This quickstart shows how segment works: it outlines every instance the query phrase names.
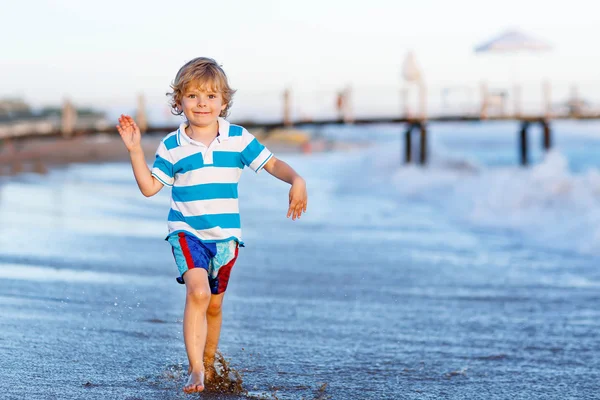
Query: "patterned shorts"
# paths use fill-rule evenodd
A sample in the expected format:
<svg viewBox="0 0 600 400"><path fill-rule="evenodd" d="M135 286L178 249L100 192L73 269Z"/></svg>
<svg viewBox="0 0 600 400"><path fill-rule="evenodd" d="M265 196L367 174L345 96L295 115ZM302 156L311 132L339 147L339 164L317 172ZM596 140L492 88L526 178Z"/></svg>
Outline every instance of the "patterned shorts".
<svg viewBox="0 0 600 400"><path fill-rule="evenodd" d="M195 268L202 268L207 271L212 294L219 294L225 292L227 287L232 267L233 267L238 255L238 242L234 240L225 242L211 243L204 243L194 236L181 232L168 236L167 241L171 244L173 253L179 272L180 276L176 278L178 283L184 284L184 274L189 270Z"/></svg>

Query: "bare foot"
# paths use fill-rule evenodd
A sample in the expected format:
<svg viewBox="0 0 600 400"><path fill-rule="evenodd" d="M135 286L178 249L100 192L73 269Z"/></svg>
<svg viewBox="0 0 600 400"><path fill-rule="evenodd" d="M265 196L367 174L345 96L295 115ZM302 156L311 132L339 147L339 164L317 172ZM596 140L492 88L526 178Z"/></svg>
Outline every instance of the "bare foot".
<svg viewBox="0 0 600 400"><path fill-rule="evenodd" d="M191 372L189 376L186 384L182 390L186 393L202 392L204 389L204 372Z"/></svg>

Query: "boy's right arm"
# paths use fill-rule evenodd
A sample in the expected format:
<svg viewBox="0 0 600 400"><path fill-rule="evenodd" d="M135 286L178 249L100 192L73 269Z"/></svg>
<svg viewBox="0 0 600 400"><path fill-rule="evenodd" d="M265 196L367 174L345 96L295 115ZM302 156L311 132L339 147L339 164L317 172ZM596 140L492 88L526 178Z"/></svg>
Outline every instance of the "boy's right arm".
<svg viewBox="0 0 600 400"><path fill-rule="evenodd" d="M153 176L147 165L141 143L141 133L135 121L129 116L125 115L121 115L117 129L130 155L132 167L136 181L140 190L144 196L149 197L154 195L160 191L163 187L163 183Z"/></svg>

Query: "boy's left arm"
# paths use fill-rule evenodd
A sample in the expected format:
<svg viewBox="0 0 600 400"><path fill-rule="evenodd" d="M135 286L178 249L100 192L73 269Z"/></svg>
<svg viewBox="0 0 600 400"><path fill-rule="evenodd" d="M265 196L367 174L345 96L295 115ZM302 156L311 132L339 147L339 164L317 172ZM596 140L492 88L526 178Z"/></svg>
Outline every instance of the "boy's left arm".
<svg viewBox="0 0 600 400"><path fill-rule="evenodd" d="M291 215L293 221L301 216L302 212L306 212L307 206L307 196L306 183L302 177L295 172L293 168L273 155L265 165L264 168L269 174L292 185L289 194L289 207L287 215L288 219Z"/></svg>

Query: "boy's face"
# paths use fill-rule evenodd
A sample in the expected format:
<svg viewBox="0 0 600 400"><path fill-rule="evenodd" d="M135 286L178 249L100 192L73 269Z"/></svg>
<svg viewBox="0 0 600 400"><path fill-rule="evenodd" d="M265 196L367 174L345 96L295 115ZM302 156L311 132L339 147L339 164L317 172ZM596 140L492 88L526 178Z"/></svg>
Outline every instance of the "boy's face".
<svg viewBox="0 0 600 400"><path fill-rule="evenodd" d="M188 121L191 125L203 128L209 127L217 123L217 119L222 111L226 108L227 104L223 103L223 97L221 93L210 88L202 87L192 84L187 87L183 94L180 104L182 110Z"/></svg>

